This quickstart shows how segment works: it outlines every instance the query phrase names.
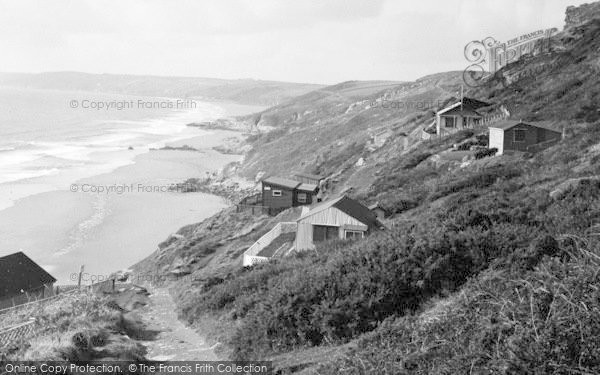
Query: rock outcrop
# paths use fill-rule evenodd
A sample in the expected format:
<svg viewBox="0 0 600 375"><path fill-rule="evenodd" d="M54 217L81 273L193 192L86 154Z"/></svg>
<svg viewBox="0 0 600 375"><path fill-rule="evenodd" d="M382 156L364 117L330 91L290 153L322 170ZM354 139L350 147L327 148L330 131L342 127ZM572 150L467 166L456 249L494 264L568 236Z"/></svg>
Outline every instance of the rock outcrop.
<svg viewBox="0 0 600 375"><path fill-rule="evenodd" d="M600 18L600 1L588 4L583 4L580 6L569 6L566 11L565 28L566 29L580 25L585 23L595 18Z"/></svg>

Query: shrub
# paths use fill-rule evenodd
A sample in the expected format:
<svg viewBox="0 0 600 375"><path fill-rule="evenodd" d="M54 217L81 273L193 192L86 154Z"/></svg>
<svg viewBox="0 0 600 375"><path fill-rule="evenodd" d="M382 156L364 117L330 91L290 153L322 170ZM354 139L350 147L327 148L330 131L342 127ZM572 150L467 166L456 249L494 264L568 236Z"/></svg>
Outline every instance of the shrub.
<svg viewBox="0 0 600 375"><path fill-rule="evenodd" d="M370 236L369 241L333 244L331 248L318 250L319 253L327 253L327 260L321 264L306 266L300 264L291 272L270 279L267 287L258 291L254 298L255 302L240 322L236 333L231 340L236 360L261 357L266 353L285 351L297 346L307 346L318 345L324 342L342 342L374 329L378 323L393 315L402 315L417 309L422 302L445 291L454 291L465 282L467 278L485 267L489 261L503 251L504 234L473 228L460 232L448 232L441 229L433 232L424 228L416 229L410 234L402 230Z"/></svg>
<svg viewBox="0 0 600 375"><path fill-rule="evenodd" d="M497 148L492 148L488 149L480 150L476 151L475 156L476 159L482 159L486 157L492 156L496 154L498 150Z"/></svg>
<svg viewBox="0 0 600 375"><path fill-rule="evenodd" d="M358 347L346 356L321 366L318 372L325 375L338 373L342 367L345 374L464 374L591 374L600 372L600 316L600 278L597 271L599 265L597 251L592 254L578 251L576 258L566 261L548 257L534 270L527 272L487 271L480 277L469 282L460 293L443 302L439 302L419 315L388 320L373 332L366 335L359 341ZM539 245L555 247L556 242L542 238Z"/></svg>
<svg viewBox="0 0 600 375"><path fill-rule="evenodd" d="M422 153L418 154L415 154L410 156L403 164L402 168L405 170L413 169L421 163L432 155L431 153Z"/></svg>

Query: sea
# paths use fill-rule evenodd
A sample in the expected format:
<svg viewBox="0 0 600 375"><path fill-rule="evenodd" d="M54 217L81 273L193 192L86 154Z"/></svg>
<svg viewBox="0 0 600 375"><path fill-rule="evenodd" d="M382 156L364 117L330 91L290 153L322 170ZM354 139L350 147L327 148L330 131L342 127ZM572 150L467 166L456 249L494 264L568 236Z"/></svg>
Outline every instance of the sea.
<svg viewBox="0 0 600 375"><path fill-rule="evenodd" d="M224 115L224 109L216 104L190 100L83 92L0 87L0 210L10 207L18 199L42 192L63 189L70 183L83 178L106 173L132 163L135 157L152 149L162 147L167 143L193 137L199 130L185 126L190 122L216 119Z"/></svg>
<svg viewBox="0 0 600 375"><path fill-rule="evenodd" d="M56 278L61 286L73 283L72 275L85 265L86 275L85 284L90 284L118 270L126 269L152 253L163 240L183 226L199 222L223 209L227 204L222 198L198 192L193 193L129 191L123 194L104 194L69 190L73 186L84 182L104 185L141 183L145 186L164 186L190 178L203 176L239 159L240 155L224 155L212 149L223 140L240 134L224 130L208 130L187 126L191 122L210 121L230 115L254 112L257 108L237 104L101 93L6 87L0 87L0 257L19 251L23 252ZM185 141L197 147L197 151L151 151L167 145L186 145Z"/></svg>

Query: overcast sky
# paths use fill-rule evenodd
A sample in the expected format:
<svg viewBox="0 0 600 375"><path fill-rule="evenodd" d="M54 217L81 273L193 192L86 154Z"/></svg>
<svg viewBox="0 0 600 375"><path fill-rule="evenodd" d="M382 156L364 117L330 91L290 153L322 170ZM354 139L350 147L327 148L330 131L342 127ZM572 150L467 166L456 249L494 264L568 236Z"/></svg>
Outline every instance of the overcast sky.
<svg viewBox="0 0 600 375"><path fill-rule="evenodd" d="M463 55L464 45L471 41L491 36L502 41L541 29L555 27L563 29L566 6L583 4L585 0L318 0L113 0L0 0L0 72L81 71L95 73L119 73L228 78L249 78L318 83L335 83L348 80L412 80L431 73L463 69L468 65Z"/></svg>

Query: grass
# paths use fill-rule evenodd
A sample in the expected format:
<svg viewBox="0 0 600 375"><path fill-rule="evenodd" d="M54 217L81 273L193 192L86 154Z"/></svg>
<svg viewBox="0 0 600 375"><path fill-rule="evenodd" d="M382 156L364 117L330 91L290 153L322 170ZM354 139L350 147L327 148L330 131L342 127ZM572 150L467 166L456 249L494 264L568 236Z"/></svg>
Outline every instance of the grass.
<svg viewBox="0 0 600 375"><path fill-rule="evenodd" d="M11 319L16 322L23 318L22 314L35 321L34 327L35 332L34 336L7 348L0 356L7 360L50 360L59 361L66 360L70 361L104 359L121 360L144 360L145 348L135 340L149 337L142 323L130 315L124 314L110 303L108 299L85 293L76 293L62 296L54 301L37 308L28 308L13 315Z"/></svg>
<svg viewBox="0 0 600 375"><path fill-rule="evenodd" d="M598 78L583 66L598 57L600 20L578 30L580 38L564 41L569 54L548 54L506 69L527 69L532 64L554 63L552 80L526 75L507 88L494 81L468 94L508 105L512 113L526 120L561 120L567 127L567 138L544 151L524 157L507 155L480 158L465 166L437 168L427 158L475 136L471 130L428 142L407 153L391 153L377 166L376 177L360 197L367 201L378 201L391 212L388 230L359 241L322 243L315 252L306 253L177 288L176 297L182 318L197 325L204 316L220 316L227 329L219 336L228 346L233 360L280 357L286 353L342 346L358 340L360 346L347 356L322 365L320 374L443 374L466 373L543 374L598 373L599 349L598 244L580 241L600 219L600 185L587 184L568 190L561 199L553 199L548 194L567 179L600 175L599 121L597 116ZM402 119L383 112L378 120L365 113L344 117L345 103L335 108L314 108L313 114L292 110L283 114L280 132L256 138L247 170L250 176L268 164L274 172L293 170L298 167L319 172L345 172L362 152L368 127Z"/></svg>
<svg viewBox="0 0 600 375"><path fill-rule="evenodd" d="M558 257L546 257L533 269L526 272L490 268L479 277L470 281L460 292L447 299L434 304L419 314L389 320L359 341L358 348L334 362L321 366L318 372L323 375L340 373L341 368L348 374L451 374L466 373L541 374L592 374L600 372L600 309L598 269L600 265L600 253L596 243L592 249L581 243L568 253L569 260L562 260Z"/></svg>
<svg viewBox="0 0 600 375"><path fill-rule="evenodd" d="M569 192L560 201L549 198L549 191L566 178L600 174L598 165L581 163L589 158L600 130L595 124L575 126L570 137L556 146L530 158L502 157L474 162L473 168L435 171L431 166L420 163L410 169L405 169L406 160L418 160L421 150L386 165L390 172L383 173L385 185L376 180L370 190L375 198L398 207L390 219L397 224L386 231L355 242L337 242L321 244L317 251L286 258L248 270L237 271L201 287L183 288L177 294L182 316L192 324L207 314L222 314L229 329L223 339L230 346L232 358L237 360L267 358L294 350L319 346L340 345L377 331L379 326L390 319L411 319L433 300L467 290L475 280L500 269L507 278L529 272L547 256L563 261L564 255L570 251L564 243L559 248L546 239L550 234L563 233L583 234L595 220L600 220L600 187L593 184L584 185ZM451 139L430 145L431 149L442 148L472 134L460 134ZM389 183L390 175L400 182L400 189ZM403 176L394 177L397 170L405 171ZM505 289L513 284L498 284ZM516 271L512 267L523 267Z"/></svg>

